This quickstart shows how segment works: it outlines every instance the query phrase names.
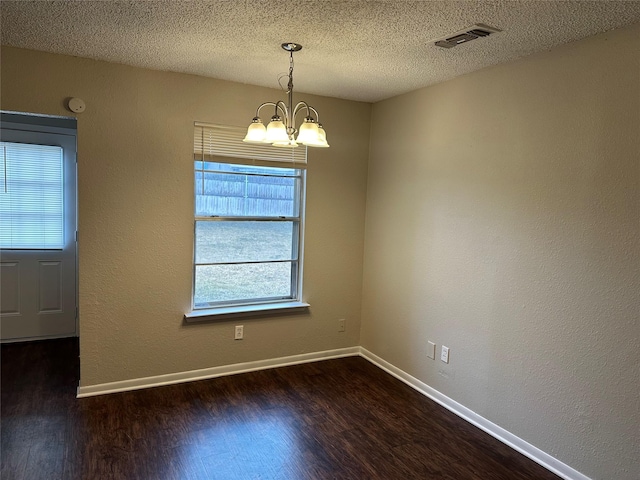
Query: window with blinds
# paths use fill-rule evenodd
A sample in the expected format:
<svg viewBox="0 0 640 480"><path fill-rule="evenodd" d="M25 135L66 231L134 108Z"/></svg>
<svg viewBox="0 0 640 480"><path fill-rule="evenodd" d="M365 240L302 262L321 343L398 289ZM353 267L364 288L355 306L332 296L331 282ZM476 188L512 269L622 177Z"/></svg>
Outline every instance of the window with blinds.
<svg viewBox="0 0 640 480"><path fill-rule="evenodd" d="M306 147L297 154L288 149L242 143L244 129L196 124L194 138L194 188L195 192L193 309L198 309L295 301L301 299L302 232L305 180Z"/></svg>
<svg viewBox="0 0 640 480"><path fill-rule="evenodd" d="M0 168L0 249L62 249L64 245L63 191L64 187L63 170L63 152L62 147L4 142L0 142L2 153L2 164Z"/></svg>
<svg viewBox="0 0 640 480"><path fill-rule="evenodd" d="M216 161L216 157L242 163L262 164L267 165L271 162L278 164L287 163L306 165L307 161L307 147L302 145L295 148L283 147L277 147L267 144L246 143L242 141L246 134L246 128L231 126L211 125L196 122L194 132L194 159Z"/></svg>

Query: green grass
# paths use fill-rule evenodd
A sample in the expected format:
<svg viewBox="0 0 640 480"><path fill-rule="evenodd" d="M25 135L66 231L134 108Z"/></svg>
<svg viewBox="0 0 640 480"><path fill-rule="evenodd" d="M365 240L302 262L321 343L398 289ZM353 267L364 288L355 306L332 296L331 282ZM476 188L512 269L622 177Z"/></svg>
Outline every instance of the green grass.
<svg viewBox="0 0 640 480"><path fill-rule="evenodd" d="M279 222L239 221L234 222L218 221L203 221L197 223L196 236L196 263L239 262L247 262L271 260L291 260L293 222ZM212 302L220 302L255 298L286 297L290 296L291 280L291 262L279 262L275 263L196 266L196 273L194 302L196 306L205 306Z"/></svg>

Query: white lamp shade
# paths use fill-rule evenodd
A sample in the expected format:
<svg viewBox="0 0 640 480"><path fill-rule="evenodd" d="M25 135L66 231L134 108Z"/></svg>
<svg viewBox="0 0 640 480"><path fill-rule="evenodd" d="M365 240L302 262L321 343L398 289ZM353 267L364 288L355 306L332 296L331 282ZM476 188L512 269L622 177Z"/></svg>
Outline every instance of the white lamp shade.
<svg viewBox="0 0 640 480"><path fill-rule="evenodd" d="M314 144L309 144L309 146L324 148L328 148L329 146L326 139L326 133L321 124L319 124L318 127L318 142Z"/></svg>
<svg viewBox="0 0 640 480"><path fill-rule="evenodd" d="M318 124L313 121L314 120L306 119L300 127L297 139L297 142L307 145L311 146L315 146L319 141L318 132Z"/></svg>
<svg viewBox="0 0 640 480"><path fill-rule="evenodd" d="M243 141L249 143L262 143L265 141L267 132L266 128L261 121L255 121L251 123L247 130L247 133Z"/></svg>
<svg viewBox="0 0 640 480"><path fill-rule="evenodd" d="M266 140L268 143L283 142L288 142L289 138L284 123L280 120L271 120L266 129Z"/></svg>

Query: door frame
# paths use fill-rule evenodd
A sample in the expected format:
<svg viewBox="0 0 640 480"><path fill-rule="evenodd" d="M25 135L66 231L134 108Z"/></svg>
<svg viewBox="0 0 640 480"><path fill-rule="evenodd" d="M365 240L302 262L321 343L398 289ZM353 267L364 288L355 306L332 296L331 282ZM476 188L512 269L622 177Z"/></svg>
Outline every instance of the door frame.
<svg viewBox="0 0 640 480"><path fill-rule="evenodd" d="M75 199L73 206L75 213L75 287L75 335L58 335L0 340L0 344L69 337L70 336L79 337L79 281L78 276L79 272L78 239L78 189L77 166L78 162L77 153L77 121L75 117L69 117L46 115L0 110L0 130L15 130L36 133L56 134L72 137L75 148L73 152L74 158L73 166L75 174L72 187Z"/></svg>

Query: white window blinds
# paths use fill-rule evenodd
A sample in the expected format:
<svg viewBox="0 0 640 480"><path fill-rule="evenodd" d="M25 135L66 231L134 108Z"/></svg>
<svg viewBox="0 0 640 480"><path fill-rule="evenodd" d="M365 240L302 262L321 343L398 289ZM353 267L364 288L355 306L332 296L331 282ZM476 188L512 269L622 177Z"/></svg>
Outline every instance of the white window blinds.
<svg viewBox="0 0 640 480"><path fill-rule="evenodd" d="M60 249L64 247L63 213L63 151L61 147L5 142L0 142L2 152L2 163L0 167L0 248L9 249Z"/></svg>
<svg viewBox="0 0 640 480"><path fill-rule="evenodd" d="M246 128L238 127L195 123L194 136L194 160L201 161L228 162L233 159L242 159L245 164L250 160L257 164L261 162L280 162L293 163L297 165L305 165L307 161L307 147L302 145L295 148L283 147L277 147L267 144L260 144L246 143L242 141L246 134Z"/></svg>

